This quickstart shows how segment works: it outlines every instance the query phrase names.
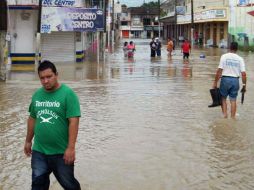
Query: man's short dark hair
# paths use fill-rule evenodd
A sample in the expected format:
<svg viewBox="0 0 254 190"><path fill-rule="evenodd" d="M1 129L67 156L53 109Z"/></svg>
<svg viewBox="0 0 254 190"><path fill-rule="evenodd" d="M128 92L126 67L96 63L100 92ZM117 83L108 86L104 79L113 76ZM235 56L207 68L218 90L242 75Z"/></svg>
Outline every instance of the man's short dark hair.
<svg viewBox="0 0 254 190"><path fill-rule="evenodd" d="M230 50L237 51L238 49L238 43L236 42L231 42L230 49Z"/></svg>
<svg viewBox="0 0 254 190"><path fill-rule="evenodd" d="M57 70L54 64L51 62L47 60L44 61L39 64L38 71L38 75L39 73L39 72L43 71L47 69L51 69L53 73L57 74Z"/></svg>

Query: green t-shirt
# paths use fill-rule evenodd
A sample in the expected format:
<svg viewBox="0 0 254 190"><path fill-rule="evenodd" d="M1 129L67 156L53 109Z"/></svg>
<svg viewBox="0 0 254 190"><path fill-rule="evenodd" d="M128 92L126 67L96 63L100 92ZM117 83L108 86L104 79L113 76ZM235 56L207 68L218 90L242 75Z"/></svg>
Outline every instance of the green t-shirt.
<svg viewBox="0 0 254 190"><path fill-rule="evenodd" d="M29 107L30 116L35 119L34 138L34 143L32 149L38 151L47 155L59 154L63 154L67 148L68 142L68 133L69 123L68 118L77 117L81 117L80 110L80 106L78 98L76 94L69 87L62 83L59 88L52 92L47 92L43 87L37 90L33 95L31 103Z"/></svg>

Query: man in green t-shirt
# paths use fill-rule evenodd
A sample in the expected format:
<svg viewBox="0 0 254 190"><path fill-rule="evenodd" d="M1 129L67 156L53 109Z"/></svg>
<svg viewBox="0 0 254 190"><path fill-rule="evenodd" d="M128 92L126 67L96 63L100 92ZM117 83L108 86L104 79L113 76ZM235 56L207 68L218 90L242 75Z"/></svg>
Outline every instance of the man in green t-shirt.
<svg viewBox="0 0 254 190"><path fill-rule="evenodd" d="M38 68L38 74L42 87L33 94L29 109L30 114L28 119L26 141L25 140L24 153L28 156L32 156L32 190L49 190L50 180L49 174L50 175L52 171L58 181L64 189L73 190L80 190L80 183L75 179L74 174L75 146L78 132L80 112L80 104L77 95L67 85L58 83L58 74L55 65L49 61L43 61ZM34 139L33 147L32 144L32 139Z"/></svg>

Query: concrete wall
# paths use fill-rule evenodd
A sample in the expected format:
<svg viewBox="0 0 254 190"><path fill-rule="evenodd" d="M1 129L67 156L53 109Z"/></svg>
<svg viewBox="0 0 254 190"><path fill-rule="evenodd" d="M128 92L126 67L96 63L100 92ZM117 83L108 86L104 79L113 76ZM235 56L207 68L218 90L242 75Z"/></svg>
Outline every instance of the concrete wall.
<svg viewBox="0 0 254 190"><path fill-rule="evenodd" d="M6 46L6 42L5 37L6 37L6 33L2 31L0 31L0 81L3 80L5 80L6 76L5 77L5 72L7 61L6 63L7 56L5 51L7 50Z"/></svg>
<svg viewBox="0 0 254 190"><path fill-rule="evenodd" d="M247 12L254 11L254 6L250 7L246 6L244 7L236 6L236 4L231 4L230 9L230 14L231 12L229 23L229 33L230 41L237 41L240 47L249 50L247 49L254 51L254 16L252 16Z"/></svg>

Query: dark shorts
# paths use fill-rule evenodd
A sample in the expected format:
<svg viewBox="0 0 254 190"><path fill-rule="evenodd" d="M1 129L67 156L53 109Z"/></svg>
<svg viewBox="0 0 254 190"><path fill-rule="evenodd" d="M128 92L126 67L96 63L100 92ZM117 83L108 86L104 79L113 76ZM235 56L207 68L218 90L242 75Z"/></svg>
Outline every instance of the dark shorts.
<svg viewBox="0 0 254 190"><path fill-rule="evenodd" d="M188 60L189 56L189 53L183 53L183 59L187 58Z"/></svg>
<svg viewBox="0 0 254 190"><path fill-rule="evenodd" d="M236 100L238 94L239 88L239 78L235 77L229 77L223 76L221 79L220 88L220 92L223 98L227 98L228 95L229 97L229 99L232 100Z"/></svg>

